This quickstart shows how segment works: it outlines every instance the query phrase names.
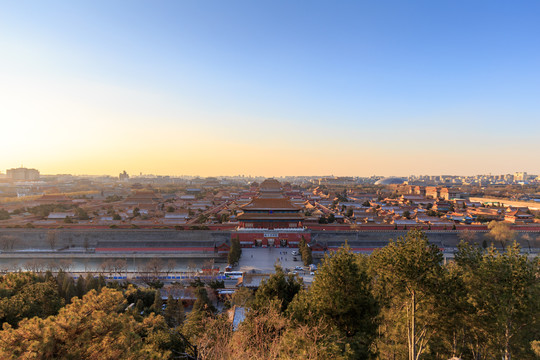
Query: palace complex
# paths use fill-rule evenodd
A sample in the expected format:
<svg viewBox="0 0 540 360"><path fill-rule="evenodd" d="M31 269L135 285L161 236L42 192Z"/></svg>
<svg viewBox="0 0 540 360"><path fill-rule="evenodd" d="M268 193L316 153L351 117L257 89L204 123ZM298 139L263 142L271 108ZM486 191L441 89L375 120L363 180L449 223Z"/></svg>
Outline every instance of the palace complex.
<svg viewBox="0 0 540 360"><path fill-rule="evenodd" d="M243 213L238 216L241 228L278 229L302 228L302 221L305 219L301 212L302 208L292 203L289 198L284 195L282 189L280 182L274 179L267 179L261 183L258 195L251 200L248 204L241 206Z"/></svg>
<svg viewBox="0 0 540 360"><path fill-rule="evenodd" d="M257 195L247 204L241 206L242 213L238 215L239 227L237 231L233 236L238 236L242 246L297 246L302 236L308 241L309 235L305 230L303 226L304 217L302 213L302 207L294 204L291 201L284 193L281 183L275 179L267 179L260 184Z"/></svg>

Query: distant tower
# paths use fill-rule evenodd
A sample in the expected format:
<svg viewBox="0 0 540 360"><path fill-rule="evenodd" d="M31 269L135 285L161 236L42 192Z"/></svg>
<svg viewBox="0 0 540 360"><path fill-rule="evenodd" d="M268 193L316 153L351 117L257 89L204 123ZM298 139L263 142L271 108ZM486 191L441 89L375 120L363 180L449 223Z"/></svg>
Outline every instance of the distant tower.
<svg viewBox="0 0 540 360"><path fill-rule="evenodd" d="M129 176L125 170L123 172L119 174L119 180L122 181L127 181L129 178Z"/></svg>

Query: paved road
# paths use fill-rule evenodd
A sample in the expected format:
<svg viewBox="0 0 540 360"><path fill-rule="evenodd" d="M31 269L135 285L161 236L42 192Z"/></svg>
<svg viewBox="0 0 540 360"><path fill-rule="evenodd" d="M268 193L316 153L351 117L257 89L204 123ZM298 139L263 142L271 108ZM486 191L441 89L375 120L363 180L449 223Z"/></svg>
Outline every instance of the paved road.
<svg viewBox="0 0 540 360"><path fill-rule="evenodd" d="M294 269L295 266L303 266L300 256L296 256L297 261L293 261L292 251L298 251L298 249L284 248L269 248L243 248L241 258L239 262L238 269L242 271L248 271L255 270L258 272L273 272L275 264L279 262L282 268Z"/></svg>

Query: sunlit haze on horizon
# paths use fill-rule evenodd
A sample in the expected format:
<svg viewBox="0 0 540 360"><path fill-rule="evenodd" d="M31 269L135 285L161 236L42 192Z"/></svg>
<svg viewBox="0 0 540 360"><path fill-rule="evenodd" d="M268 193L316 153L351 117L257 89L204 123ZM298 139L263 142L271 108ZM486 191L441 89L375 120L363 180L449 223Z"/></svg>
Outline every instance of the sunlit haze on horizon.
<svg viewBox="0 0 540 360"><path fill-rule="evenodd" d="M321 2L317 1L124 1L4 1L0 6L0 118L2 137L0 144L0 172L22 165L40 170L44 174L118 174L122 169L132 174L191 175L321 175L500 174L522 171L540 174L540 164L537 159L540 130L540 21L540 2L438 1Z"/></svg>

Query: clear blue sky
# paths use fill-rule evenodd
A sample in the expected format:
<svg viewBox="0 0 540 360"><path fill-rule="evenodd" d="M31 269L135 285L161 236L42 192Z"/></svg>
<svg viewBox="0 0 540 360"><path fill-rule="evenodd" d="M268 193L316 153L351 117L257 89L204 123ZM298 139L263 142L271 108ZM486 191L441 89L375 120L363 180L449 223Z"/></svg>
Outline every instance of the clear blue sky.
<svg viewBox="0 0 540 360"><path fill-rule="evenodd" d="M350 175L464 174L522 172L540 173L537 157L540 134L540 2L464 1L428 1L57 1L5 1L0 6L0 119L5 132L0 147L0 170L24 164L49 173L116 173L124 169L134 173L223 175L227 174L294 175L323 174Z"/></svg>

